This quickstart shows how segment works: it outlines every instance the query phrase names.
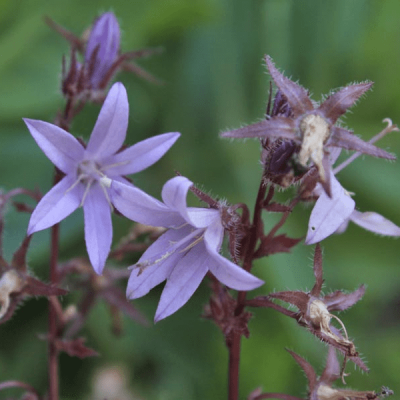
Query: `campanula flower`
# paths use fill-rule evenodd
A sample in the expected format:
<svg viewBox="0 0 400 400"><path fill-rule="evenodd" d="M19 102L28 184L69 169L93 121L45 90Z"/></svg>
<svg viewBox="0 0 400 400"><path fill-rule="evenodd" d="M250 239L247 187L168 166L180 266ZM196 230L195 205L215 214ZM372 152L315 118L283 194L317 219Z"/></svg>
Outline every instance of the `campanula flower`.
<svg viewBox="0 0 400 400"><path fill-rule="evenodd" d="M193 184L186 177L178 176L168 181L164 186L162 192L163 203L159 202L149 205L148 216L138 213L133 206L131 215L125 211L127 217L137 221L169 228L156 242L149 247L136 264L132 266L132 273L128 282L127 297L131 299L142 297L162 281L167 280L155 316L155 321L159 321L175 312L186 303L200 284L205 275L209 271L221 282L231 288L238 290L251 290L262 285L262 281L219 254L224 236L224 227L221 217L222 209L188 207L186 203L186 195ZM127 210L126 202L131 198L128 196L123 198L119 197L113 202L118 210L120 205ZM125 185L114 181L112 185L114 194Z"/></svg>
<svg viewBox="0 0 400 400"><path fill-rule="evenodd" d="M79 207L83 206L85 225L85 238L89 258L95 271L101 274L111 247L112 237L112 229L111 214L113 201L126 195L123 189L114 194L110 188L111 179L128 183L123 176L144 170L162 157L179 137L179 133L168 133L149 138L119 152L126 136L129 111L126 89L120 82L112 86L102 107L86 148L72 135L59 127L47 122L28 119L24 120L34 139L45 154L65 176L43 197L33 212L29 223L28 234L48 228L64 219ZM134 192L138 207L153 199L133 186L130 195ZM123 206L119 211L124 212ZM131 205L136 203L132 200Z"/></svg>

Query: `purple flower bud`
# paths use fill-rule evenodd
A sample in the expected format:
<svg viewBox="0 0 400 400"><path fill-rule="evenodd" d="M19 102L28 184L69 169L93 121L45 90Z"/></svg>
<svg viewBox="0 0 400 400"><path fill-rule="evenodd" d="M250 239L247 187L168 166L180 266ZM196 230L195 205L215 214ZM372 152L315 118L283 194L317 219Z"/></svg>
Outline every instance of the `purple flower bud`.
<svg viewBox="0 0 400 400"><path fill-rule="evenodd" d="M98 87L116 60L118 56L120 44L120 31L118 22L114 14L110 12L101 15L94 23L87 43L85 55L85 63L91 84L93 88L98 88Z"/></svg>

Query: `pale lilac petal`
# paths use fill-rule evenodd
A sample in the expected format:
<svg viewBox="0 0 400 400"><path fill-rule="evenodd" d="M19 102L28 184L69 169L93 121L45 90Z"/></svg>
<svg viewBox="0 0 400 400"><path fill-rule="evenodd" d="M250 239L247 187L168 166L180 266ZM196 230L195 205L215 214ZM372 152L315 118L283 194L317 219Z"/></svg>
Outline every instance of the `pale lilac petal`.
<svg viewBox="0 0 400 400"><path fill-rule="evenodd" d="M67 174L76 171L77 165L83 158L84 150L83 146L78 141L78 140L69 133L59 127L44 121L28 119L23 119L27 126L35 141L45 154L53 163L58 168L63 172Z"/></svg>
<svg viewBox="0 0 400 400"><path fill-rule="evenodd" d="M181 226L185 224L185 220L175 211L170 209L166 205L137 188L131 185L127 185L123 183L113 180L110 189L110 198L112 203L118 211L126 217L136 222L152 226L175 227Z"/></svg>
<svg viewBox="0 0 400 400"><path fill-rule="evenodd" d="M219 211L214 209L197 208L187 207L186 203L186 199L189 189L193 184L190 180L182 176L178 176L171 179L165 183L162 192L162 197L165 204L173 210L175 210L190 224L198 228L204 228L208 226L217 218L219 218Z"/></svg>
<svg viewBox="0 0 400 400"><path fill-rule="evenodd" d="M186 219L190 219L187 216L187 210L186 199L189 188L194 184L187 178L182 176L178 176L171 179L164 184L162 191L162 198L164 202L168 207L177 211Z"/></svg>
<svg viewBox="0 0 400 400"><path fill-rule="evenodd" d="M205 230L204 238L207 248L213 251L217 252L220 250L224 236L224 228L221 223L220 219L215 219L215 221L207 227L206 232Z"/></svg>
<svg viewBox="0 0 400 400"><path fill-rule="evenodd" d="M93 68L92 74L90 78L93 87L97 87L101 82L116 59L118 55L120 44L120 33L118 21L113 13L109 12L101 15L95 22L92 28L86 48L85 57L85 62L88 68L91 67ZM93 61L93 53L97 51L96 57ZM94 66L90 65L94 61Z"/></svg>
<svg viewBox="0 0 400 400"><path fill-rule="evenodd" d="M214 250L209 248L206 243L208 253L212 256L212 260L209 261L208 267L209 269L221 283L233 289L246 291L254 289L264 284L264 282L258 278L246 271L242 268L223 257L219 253Z"/></svg>
<svg viewBox="0 0 400 400"><path fill-rule="evenodd" d="M180 257L180 254L172 254L165 262L158 264L154 264L144 269L144 271L138 276L140 270L138 268L134 268L132 272L128 281L127 292L127 298L132 299L140 298L145 295L153 288L168 278Z"/></svg>
<svg viewBox="0 0 400 400"><path fill-rule="evenodd" d="M96 273L101 274L105 265L106 260L111 248L112 238L112 226L110 205L107 200L102 190L99 185L91 188L85 199L84 205L85 237L86 245L90 261Z"/></svg>
<svg viewBox="0 0 400 400"><path fill-rule="evenodd" d="M31 216L28 228L28 235L33 233L50 227L64 219L79 207L83 193L83 187L79 184L69 191L75 180L72 176L66 176L43 197L36 207Z"/></svg>
<svg viewBox="0 0 400 400"><path fill-rule="evenodd" d="M344 221L335 232L335 234L340 234L344 233L347 228L350 221L350 217Z"/></svg>
<svg viewBox="0 0 400 400"><path fill-rule="evenodd" d="M396 225L392 222L379 214L374 212L360 212L355 210L350 214L350 219L355 223L363 228L375 233L388 236L400 236L400 227Z"/></svg>
<svg viewBox="0 0 400 400"><path fill-rule="evenodd" d="M186 219L189 223L197 228L206 228L211 225L215 223L220 223L221 220L220 211L216 209L197 208L193 207L187 207Z"/></svg>
<svg viewBox="0 0 400 400"><path fill-rule="evenodd" d="M305 243L309 245L319 242L335 232L350 215L354 209L355 205L354 200L350 197L331 172L331 182L332 198L328 197L325 192L322 193L316 203L312 211L309 222L308 231Z"/></svg>
<svg viewBox="0 0 400 400"><path fill-rule="evenodd" d="M190 237L193 232L194 232L194 228L188 225L185 225L178 229L169 229L156 240L142 255L136 264L139 264L152 259L160 258L163 253L171 252L171 248L177 243L182 242L183 238ZM180 254L180 250L176 253ZM186 243L185 247L188 245Z"/></svg>
<svg viewBox="0 0 400 400"><path fill-rule="evenodd" d="M125 139L128 124L129 108L126 90L122 83L116 82L111 88L104 102L100 112L86 149L87 158L101 160L113 154L120 149Z"/></svg>
<svg viewBox="0 0 400 400"><path fill-rule="evenodd" d="M145 169L152 165L156 162L166 153L179 137L180 133L175 132L173 133L167 133L152 137L142 141L113 156L110 159L103 162L103 170L112 174L125 175L136 173ZM111 166L108 170L107 165Z"/></svg>
<svg viewBox="0 0 400 400"><path fill-rule="evenodd" d="M193 294L200 284L208 270L208 266L210 259L203 246L197 245L187 252L183 254L181 259L175 267L168 279L162 294L160 300L155 317L155 322L165 318L175 312L185 304Z"/></svg>
<svg viewBox="0 0 400 400"><path fill-rule="evenodd" d="M132 274L129 279L126 292L128 298L133 299L141 297L145 295L154 287L163 281L168 278L173 268L182 256L182 254L178 251L166 258L162 262L156 263L145 268L139 276L139 268L133 266ZM178 230L170 229L156 240L143 254L139 260L138 264L145 262L146 260L153 259L157 257L161 258L161 254L166 254L173 243L178 242L184 237L188 235L193 228L186 226Z"/></svg>

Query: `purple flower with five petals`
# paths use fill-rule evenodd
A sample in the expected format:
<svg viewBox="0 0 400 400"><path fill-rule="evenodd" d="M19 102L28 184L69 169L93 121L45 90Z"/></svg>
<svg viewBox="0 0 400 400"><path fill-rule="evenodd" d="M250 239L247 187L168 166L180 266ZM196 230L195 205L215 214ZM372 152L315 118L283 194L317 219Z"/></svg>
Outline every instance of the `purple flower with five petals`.
<svg viewBox="0 0 400 400"><path fill-rule="evenodd" d="M118 152L125 140L128 123L129 110L126 90L120 82L112 86L102 107L86 148L72 135L59 127L44 121L25 119L24 120L34 139L45 154L65 176L43 197L33 212L29 224L28 231L29 235L52 226L68 216L80 206L83 206L85 225L85 237L89 258L95 271L101 274L111 247L112 237L112 225L111 218L112 204L116 198L127 195L124 191L113 192L110 187L112 179L123 182L127 188L129 183L123 176L141 171L158 161L169 149L179 137L179 133L168 133L149 138L130 147ZM134 194L138 204L145 204L149 196L133 186L130 195ZM122 207L118 210L123 214L127 211Z"/></svg>
<svg viewBox="0 0 400 400"><path fill-rule="evenodd" d="M155 316L155 321L159 321L175 312L187 302L197 288L208 271L212 272L216 278L228 287L238 290L251 290L261 286L263 282L240 267L219 254L224 236L224 228L221 216L223 205L220 209L210 208L195 208L186 206L186 195L192 184L186 177L178 176L168 181L163 187L162 196L164 203L156 202L149 206L148 215L139 215L134 206L131 213L124 214L129 218L137 221L170 228L153 244L146 251L134 266L127 286L127 297L131 299L142 297L162 281L167 280ZM133 190L120 183L113 181L114 192L121 190ZM128 210L127 204L120 202L121 197L114 202L117 209L121 206ZM133 198L128 196L121 200L125 202Z"/></svg>

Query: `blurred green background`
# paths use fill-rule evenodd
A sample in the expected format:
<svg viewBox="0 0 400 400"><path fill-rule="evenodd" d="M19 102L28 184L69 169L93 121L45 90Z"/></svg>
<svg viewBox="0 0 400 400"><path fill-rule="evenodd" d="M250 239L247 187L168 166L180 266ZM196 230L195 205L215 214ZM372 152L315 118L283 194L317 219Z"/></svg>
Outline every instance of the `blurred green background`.
<svg viewBox="0 0 400 400"><path fill-rule="evenodd" d="M21 186L46 192L50 187L53 171L52 165L33 141L21 118L25 117L52 121L64 103L60 93L61 57L70 53L67 43L43 22L44 14L80 35L100 12L113 10L119 19L122 30L122 51L160 45L166 50L160 55L138 63L165 82L164 86L156 86L124 72L117 77L127 87L130 105L130 122L126 144L132 144L149 136L179 130L183 135L169 153L156 165L135 176L135 184L158 198L163 184L177 170L215 195L237 202L253 203L261 174L258 142L254 140L232 142L219 139L218 132L260 120L264 115L269 81L263 61L264 54L270 54L280 69L309 89L315 101L336 88L355 81L373 80L374 87L346 117L345 124L367 140L383 128L382 118L390 117L399 124L400 94L399 74L400 58L400 3L396 0L377 1L357 0L179 0L84 1L0 0L0 185L4 191ZM154 326L145 328L125 319L123 337L117 338L110 333L110 318L105 305L100 303L93 312L84 330L88 345L101 353L102 357L82 360L61 355L61 399L94 399L95 381L101 368L120 368L131 393L142 399L185 400L226 398L227 353L221 333L211 322L201 319L200 315L210 293L205 281L187 305L172 316ZM378 237L351 224L345 234L331 237L323 242L326 292L338 289L353 290L364 282L368 288L364 299L340 317L371 370L369 376L348 366L348 386L361 390L377 390L383 384L399 392L400 350L400 288L399 241ZM327 348L290 320L270 310L257 310L250 324L251 336L243 341L240 390L242 399L259 385L266 391L281 392L301 397L306 395L306 380L300 369L284 348L288 347L306 358L321 374ZM19 309L13 319L0 327L0 381L16 379L28 382L42 392L46 390L46 345L36 337L46 331L47 301L30 299ZM400 165L362 156L338 176L342 185L355 194L358 210L376 211L400 225ZM277 255L258 262L254 272L267 283L255 293L266 294L272 290L309 289L313 286L312 260L313 248L300 244L291 254ZM82 216L79 210L62 223L62 259L85 254ZM29 255L30 267L37 276L47 279L49 231L36 233ZM8 258L22 240L29 216L15 213L11 208L6 220L5 253ZM297 237L305 235L310 209L300 205L282 231ZM73 125L73 133L88 138L97 116L99 106L88 106ZM135 303L152 321L161 290L157 288ZM379 142L382 147L400 155L400 139L397 132ZM132 224L114 216L115 243ZM266 226L272 226L276 216L266 216ZM0 399L9 394L19 395L19 391L0 392Z"/></svg>

